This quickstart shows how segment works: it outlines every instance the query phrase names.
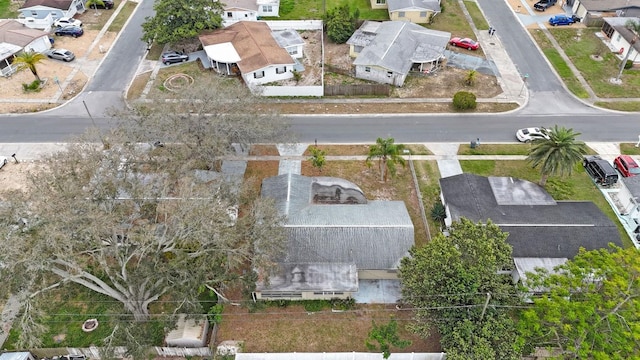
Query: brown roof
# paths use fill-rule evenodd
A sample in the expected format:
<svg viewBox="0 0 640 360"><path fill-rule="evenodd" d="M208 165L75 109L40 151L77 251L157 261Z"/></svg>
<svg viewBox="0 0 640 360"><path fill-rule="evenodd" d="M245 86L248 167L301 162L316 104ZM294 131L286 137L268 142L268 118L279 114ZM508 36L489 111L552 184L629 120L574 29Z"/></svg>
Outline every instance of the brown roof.
<svg viewBox="0 0 640 360"><path fill-rule="evenodd" d="M73 2L73 0L26 0L24 4L19 8L21 9L28 8L36 6L44 6L64 10L68 10Z"/></svg>
<svg viewBox="0 0 640 360"><path fill-rule="evenodd" d="M0 42L3 42L19 46L24 47L30 43L35 39L47 35L47 33L43 31L29 28L16 20L10 19L3 20L0 20Z"/></svg>
<svg viewBox="0 0 640 360"><path fill-rule="evenodd" d="M270 65L293 64L294 62L289 54L286 50L279 46L271 34L271 30L267 24L263 22L245 21L240 21L228 27L203 34L199 36L201 43L205 46L220 44L230 42L242 60L237 65L242 73L248 73L265 67Z"/></svg>

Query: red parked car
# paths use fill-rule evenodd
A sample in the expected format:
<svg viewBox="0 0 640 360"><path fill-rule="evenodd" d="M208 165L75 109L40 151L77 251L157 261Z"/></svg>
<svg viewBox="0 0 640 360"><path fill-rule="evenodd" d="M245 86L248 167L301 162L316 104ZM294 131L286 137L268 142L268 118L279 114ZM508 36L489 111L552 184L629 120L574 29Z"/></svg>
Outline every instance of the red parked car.
<svg viewBox="0 0 640 360"><path fill-rule="evenodd" d="M614 167L625 177L635 176L640 174L640 167L631 156L627 155L621 155L616 157L614 161Z"/></svg>
<svg viewBox="0 0 640 360"><path fill-rule="evenodd" d="M464 48L470 50L477 50L479 47L479 43L469 38L463 38L455 37L451 39L449 43L453 46Z"/></svg>

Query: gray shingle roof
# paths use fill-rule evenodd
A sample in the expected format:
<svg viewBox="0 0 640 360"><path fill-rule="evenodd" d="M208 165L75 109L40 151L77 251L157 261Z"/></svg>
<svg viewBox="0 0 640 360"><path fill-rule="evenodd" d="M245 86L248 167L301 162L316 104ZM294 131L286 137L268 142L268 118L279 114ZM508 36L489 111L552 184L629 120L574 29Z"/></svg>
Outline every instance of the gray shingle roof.
<svg viewBox="0 0 640 360"><path fill-rule="evenodd" d="M325 263L330 262L355 263L358 269L395 269L401 258L405 256L414 243L414 231L412 222L405 205L400 201L370 201L366 203L350 204L313 204L313 194L320 190L312 190L315 184L323 183L325 190L332 184L341 184L344 192L360 190L357 186L343 179L323 177L319 178L312 178L291 174L287 174L265 179L262 186L262 196L273 198L279 211L286 216L286 227L289 239L286 256L282 261L288 263Z"/></svg>
<svg viewBox="0 0 640 360"><path fill-rule="evenodd" d="M589 250L606 247L609 242L622 246L616 225L591 202L571 201L553 202L548 200L549 196L543 189L532 183L523 180L507 178L499 180L471 174L461 174L440 179L440 183L445 203L454 222L463 217L476 222L490 219L510 234L507 240L513 247L513 257L564 257L571 258L576 255L580 246ZM507 205L501 205L494 194L499 194L498 198L501 202L505 200L504 195L509 200ZM519 205L516 199L522 199ZM517 196L505 195L510 193ZM515 194L514 189L520 191Z"/></svg>
<svg viewBox="0 0 640 360"><path fill-rule="evenodd" d="M418 11L423 9L426 10L440 11L441 9L439 0L388 0L387 3L389 12L398 11L404 10L405 11L413 10Z"/></svg>
<svg viewBox="0 0 640 360"><path fill-rule="evenodd" d="M428 29L413 23L401 21L387 21L381 23L376 30L376 36L369 41L370 35L364 32L356 32L349 40L352 44L365 47L354 61L353 65L374 66L379 66L397 73L406 74L409 70L413 62L425 62L434 61L443 57L444 51L450 38L451 33Z"/></svg>
<svg viewBox="0 0 640 360"><path fill-rule="evenodd" d="M580 3L589 11L612 11L634 7L640 7L640 0L580 0Z"/></svg>

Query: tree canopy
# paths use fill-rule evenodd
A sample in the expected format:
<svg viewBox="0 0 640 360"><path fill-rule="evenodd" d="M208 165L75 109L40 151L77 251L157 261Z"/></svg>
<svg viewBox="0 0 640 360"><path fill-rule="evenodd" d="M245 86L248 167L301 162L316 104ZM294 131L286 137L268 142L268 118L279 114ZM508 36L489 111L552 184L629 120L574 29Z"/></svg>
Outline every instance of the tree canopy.
<svg viewBox="0 0 640 360"><path fill-rule="evenodd" d="M544 138L538 138L533 141L533 145L528 155L527 160L533 168L540 167L541 176L540 185L544 186L549 176L556 175L571 175L574 166L583 159L583 157L587 152L587 148L584 143L575 139L581 134L563 127L556 126L552 129L542 129L542 132L547 135L548 139Z"/></svg>
<svg viewBox="0 0 640 360"><path fill-rule="evenodd" d="M174 44L180 41L196 37L204 30L212 30L220 27L222 22L223 2L219 1L203 0L194 0L186 2L182 1L162 0L157 0L154 5L155 15L152 17L147 17L142 25L143 29L143 36L142 40L148 43L156 42L160 44Z"/></svg>
<svg viewBox="0 0 640 360"><path fill-rule="evenodd" d="M463 219L452 224L449 236L439 234L423 247L411 249L409 257L404 258L399 269L402 288L403 301L416 308L418 321L411 325L414 331L425 338L434 329L442 335L441 343L448 357L459 359L519 359L521 342L517 337L514 323L511 319L509 305L515 304L518 300L510 275L498 271L512 269L511 246L506 243L507 234L501 231L499 227L491 222L484 224Z"/></svg>
<svg viewBox="0 0 640 360"><path fill-rule="evenodd" d="M259 116L253 106L255 99L243 89L230 87L229 92L238 96L229 99L220 92L194 88L184 92L185 100L136 108L129 114L119 113L120 124L106 135L88 135L69 144L67 149L44 160L44 169L33 175L26 191L12 194L0 209L0 276L3 280L2 292L13 292L28 300L69 281L122 303L128 324L149 318L149 305L162 297L177 299L183 312L200 313L196 299L200 288L207 287L221 293L225 286L241 281L253 283L252 268L270 270L273 259L281 254L285 239L280 223L281 219L271 202L258 197L252 182L232 177L220 171L226 155L237 155L235 148L245 148L256 140L278 142L287 131L277 116ZM23 337L36 334L23 333Z"/></svg>
<svg viewBox="0 0 640 360"><path fill-rule="evenodd" d="M375 145L372 145L369 149L369 153L366 161L368 166L371 164L371 160L378 159L381 176L381 180L385 182L387 181L388 173L391 173L392 177L396 172L396 164L405 165L405 161L402 155L404 148L404 144L395 144L394 139L390 138L384 139L378 138Z"/></svg>
<svg viewBox="0 0 640 360"><path fill-rule="evenodd" d="M37 69L36 65L46 58L46 56L40 53L33 51L24 51L17 56L16 56L14 60L14 64L17 65L18 69L22 69L26 68L30 70L35 77L38 82L41 82Z"/></svg>
<svg viewBox="0 0 640 360"><path fill-rule="evenodd" d="M358 16L352 14L348 3L345 3L344 5L328 10L324 18L327 35L333 42L340 44L344 43L349 39L356 29L356 17Z"/></svg>
<svg viewBox="0 0 640 360"><path fill-rule="evenodd" d="M558 267L553 273L542 271L528 275L525 285L531 289L543 289L542 293L533 297L533 306L523 312L519 323L520 331L533 344L559 348L564 359L640 359L640 257L637 249L633 248L623 249L614 247L610 249L604 249L589 251L582 250L575 258Z"/></svg>

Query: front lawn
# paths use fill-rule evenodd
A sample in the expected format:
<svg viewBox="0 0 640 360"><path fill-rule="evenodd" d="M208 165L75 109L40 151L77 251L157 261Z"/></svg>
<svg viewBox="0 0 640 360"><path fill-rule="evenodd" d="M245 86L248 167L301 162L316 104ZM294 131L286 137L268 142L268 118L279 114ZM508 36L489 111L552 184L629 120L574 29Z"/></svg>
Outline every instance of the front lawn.
<svg viewBox="0 0 640 360"><path fill-rule="evenodd" d="M602 50L604 46L599 38L594 34L600 30L595 28L579 29L549 29L571 61L582 74L597 96L604 98L618 98L635 97L631 94L640 94L640 71L634 70L624 70L622 77L622 84L618 85L612 84L609 80L616 77L618 73L621 61L608 49ZM601 51L601 60L594 60L591 56ZM578 38L578 32L582 33Z"/></svg>
<svg viewBox="0 0 640 360"><path fill-rule="evenodd" d="M280 7L279 17L262 17L263 20L297 20L322 19L325 11L341 6L347 2L353 12L357 8L359 12L359 19L366 20L389 20L387 9L377 10L371 9L369 0L355 0L351 1L343 0L281 0Z"/></svg>

